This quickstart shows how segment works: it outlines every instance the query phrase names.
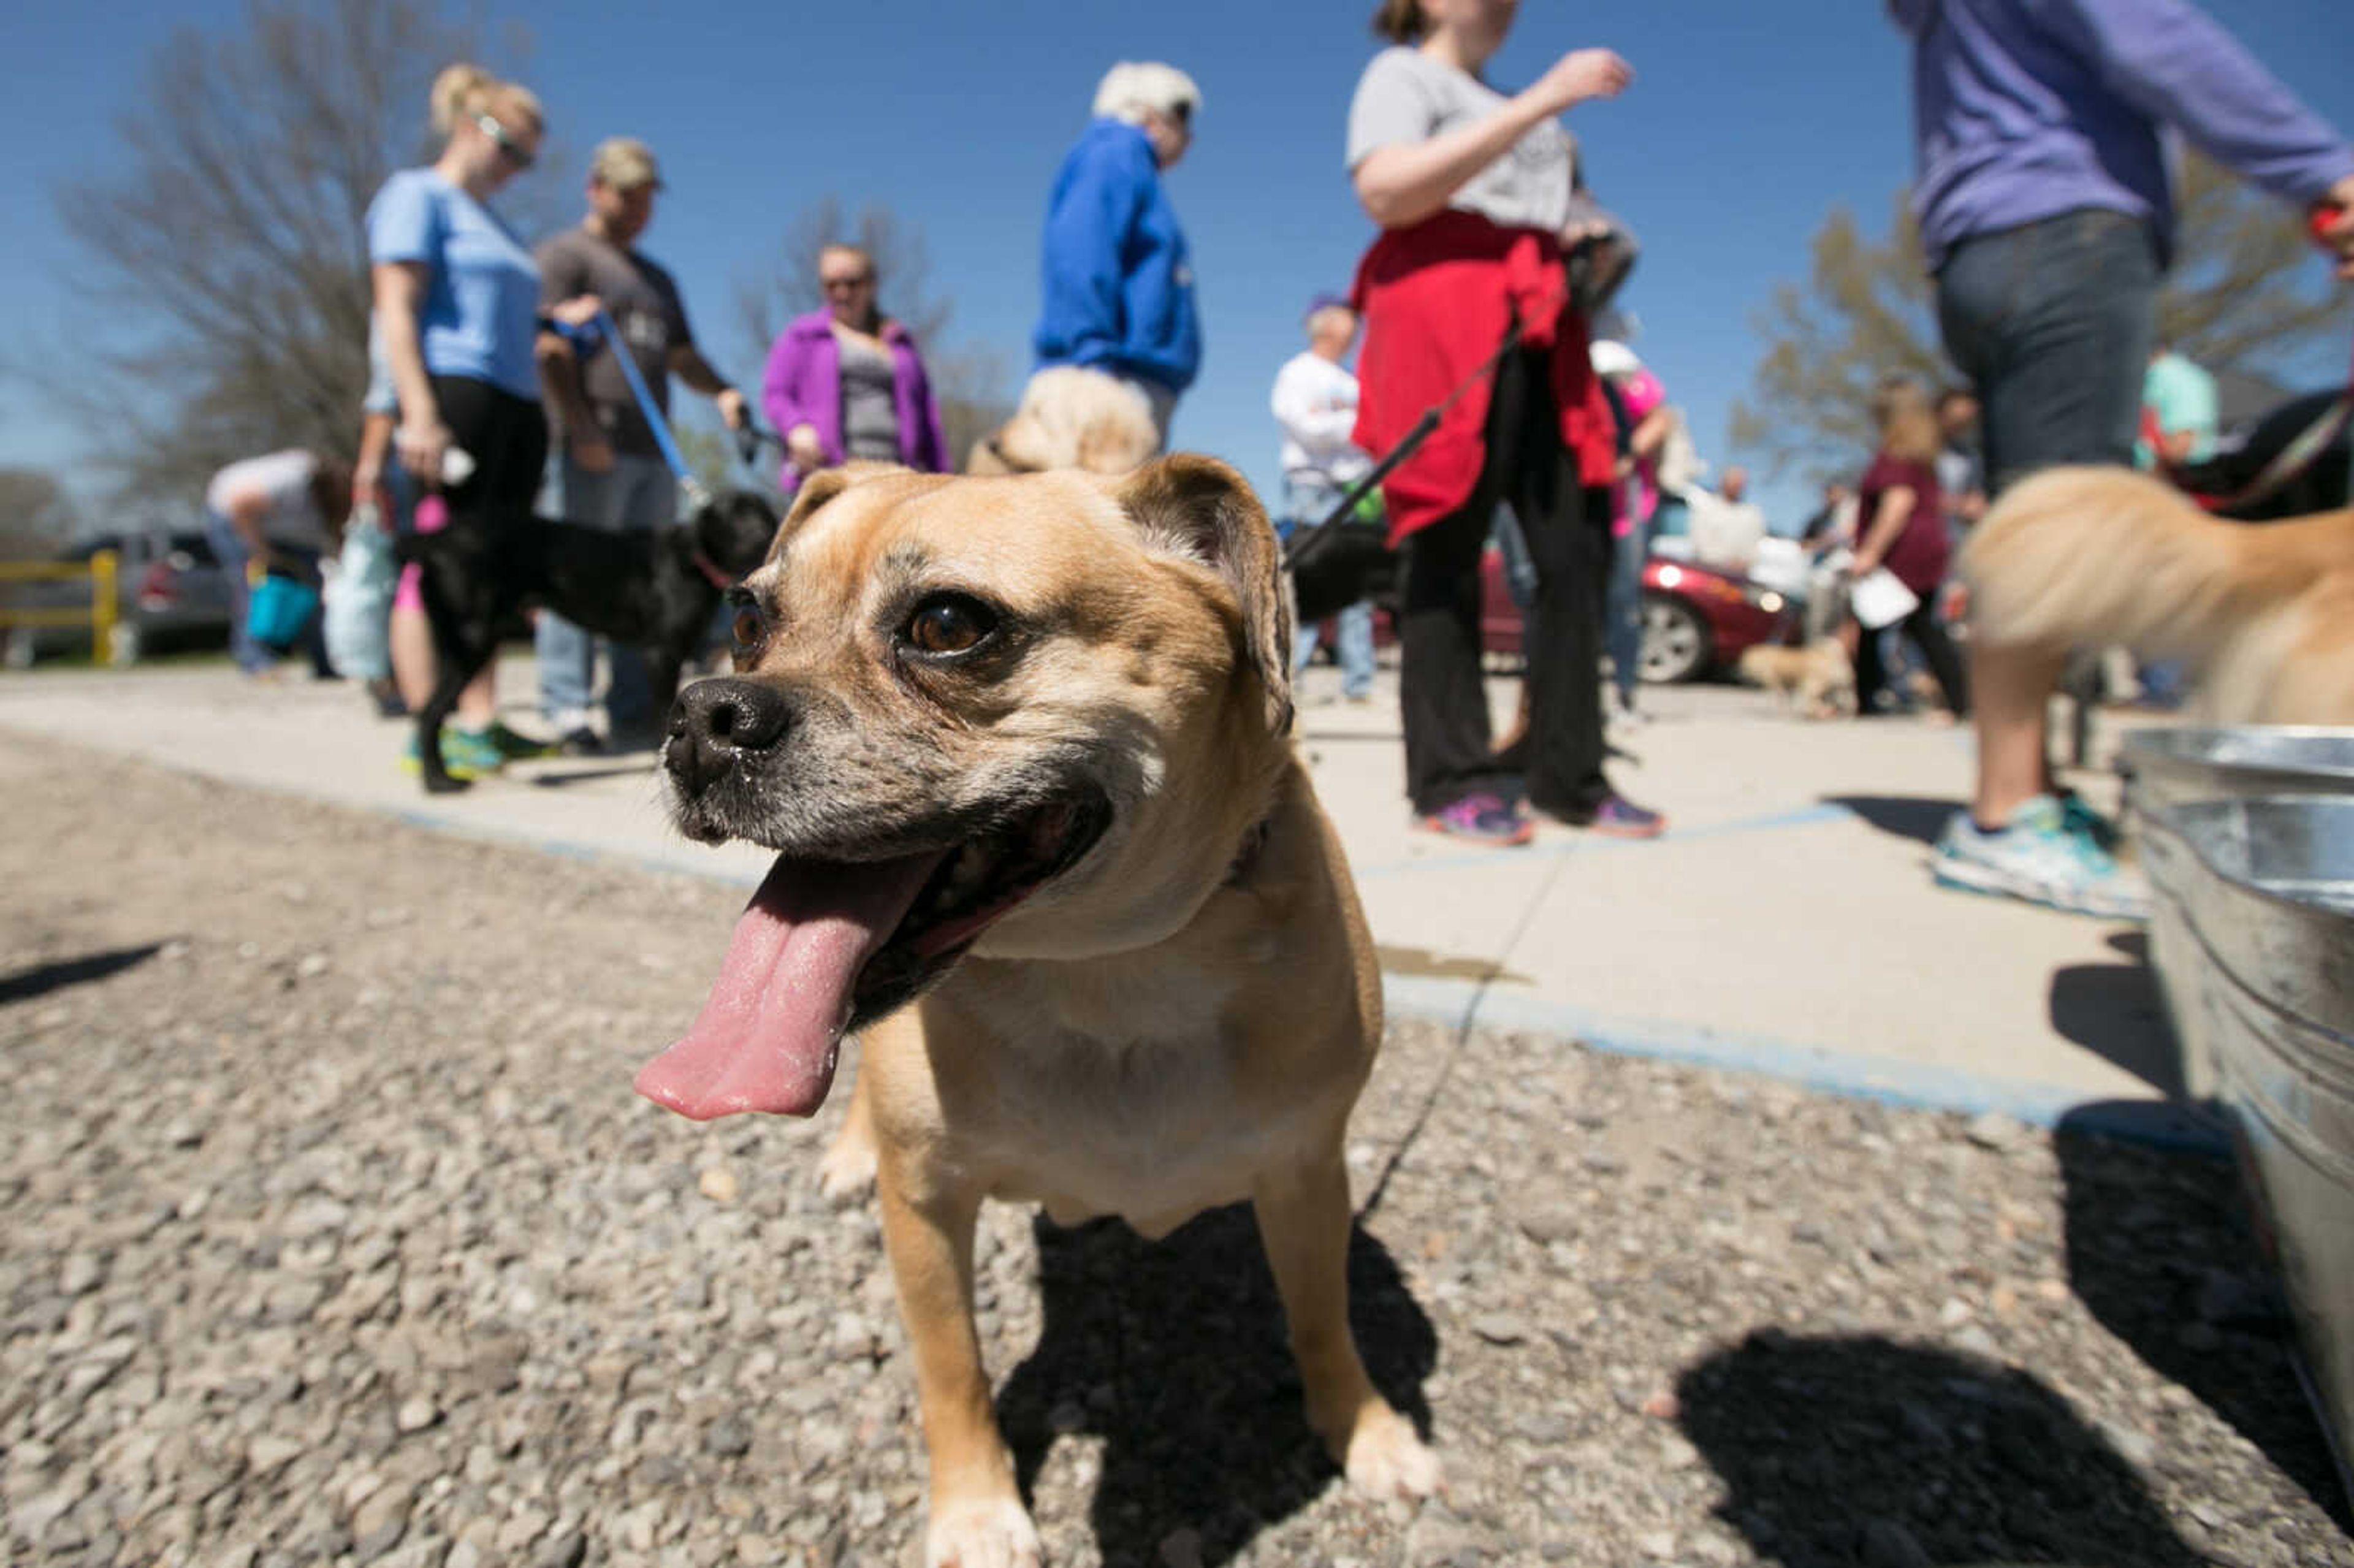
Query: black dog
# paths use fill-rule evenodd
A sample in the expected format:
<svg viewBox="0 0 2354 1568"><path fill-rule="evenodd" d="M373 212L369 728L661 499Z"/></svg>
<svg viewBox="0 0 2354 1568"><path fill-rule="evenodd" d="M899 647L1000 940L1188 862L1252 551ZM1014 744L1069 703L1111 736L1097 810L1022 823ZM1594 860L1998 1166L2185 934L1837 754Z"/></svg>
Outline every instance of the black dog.
<svg viewBox="0 0 2354 1568"><path fill-rule="evenodd" d="M762 563L777 533L779 518L767 501L751 492L730 491L705 504L688 522L664 530L611 533L567 523L486 514L457 515L439 533L404 536L398 553L420 567L422 595L438 659L437 685L418 717L418 757L426 790L442 794L466 787L443 766L439 738L460 693L495 654L495 629L520 609L541 606L596 634L645 650L655 715L667 714L683 666L700 648L726 590Z"/></svg>

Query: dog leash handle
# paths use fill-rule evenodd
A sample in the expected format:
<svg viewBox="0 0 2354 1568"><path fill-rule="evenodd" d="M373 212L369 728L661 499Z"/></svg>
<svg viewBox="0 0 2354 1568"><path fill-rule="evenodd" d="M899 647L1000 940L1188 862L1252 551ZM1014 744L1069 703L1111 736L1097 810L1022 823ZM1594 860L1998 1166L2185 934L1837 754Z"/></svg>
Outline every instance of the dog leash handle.
<svg viewBox="0 0 2354 1568"><path fill-rule="evenodd" d="M626 344L610 313L601 305L592 320L604 337L605 345L614 355L635 400L652 434L661 455L677 481L690 507L698 509L710 503L711 496L688 468L676 444L664 415L656 405Z"/></svg>

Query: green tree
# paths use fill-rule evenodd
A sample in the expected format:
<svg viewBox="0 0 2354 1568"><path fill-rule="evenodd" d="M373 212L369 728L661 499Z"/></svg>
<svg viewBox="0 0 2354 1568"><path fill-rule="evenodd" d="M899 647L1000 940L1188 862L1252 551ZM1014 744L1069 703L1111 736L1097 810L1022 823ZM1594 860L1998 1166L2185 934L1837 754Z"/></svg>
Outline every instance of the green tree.
<svg viewBox="0 0 2354 1568"><path fill-rule="evenodd" d="M823 306L817 278L818 254L830 243L854 244L872 257L877 273L879 308L907 329L917 344L939 406L949 456L959 464L972 443L999 428L1013 412L1005 358L991 347L950 344L948 335L954 301L932 290L928 248L921 229L885 207L869 204L852 216L837 195L828 194L796 214L768 264L737 281L737 323L752 364L762 365L777 335L790 319ZM757 376L744 385L757 387Z"/></svg>
<svg viewBox="0 0 2354 1568"><path fill-rule="evenodd" d="M16 365L90 431L92 462L148 507L192 504L207 476L230 460L296 444L348 456L355 445L371 300L363 219L370 198L392 170L427 160L429 84L442 65L466 58L510 71L525 43L511 32L494 48L474 26L446 21L431 0L252 0L239 29L218 37L183 27L154 53L143 82L100 166L58 186L52 198L77 251L72 345ZM537 172L500 205L521 226L547 216L562 178Z"/></svg>
<svg viewBox="0 0 2354 1568"><path fill-rule="evenodd" d="M1763 457L1776 473L1796 465L1811 478L1852 472L1874 441L1869 410L1871 388L1885 374L1910 374L1935 384L1958 378L1939 347L1930 281L1909 207L1900 196L1884 238L1869 236L1846 207L1834 208L1812 238L1810 272L1805 285L1783 281L1752 323L1766 345L1747 396L1733 407L1733 445ZM2295 214L2195 153L2185 157L2179 184L2177 255L2158 298L2158 329L2163 339L2211 371L2275 374L2285 357L2349 319L2347 304L2329 286Z"/></svg>

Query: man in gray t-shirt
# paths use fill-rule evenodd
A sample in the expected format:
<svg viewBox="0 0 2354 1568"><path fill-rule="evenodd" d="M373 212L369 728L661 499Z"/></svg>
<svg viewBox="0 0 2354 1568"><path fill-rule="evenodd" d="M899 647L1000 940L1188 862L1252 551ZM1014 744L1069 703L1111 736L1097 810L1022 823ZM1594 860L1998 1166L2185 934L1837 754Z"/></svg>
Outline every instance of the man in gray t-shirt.
<svg viewBox="0 0 2354 1568"><path fill-rule="evenodd" d="M662 184L651 150L634 138L612 138L599 143L592 155L585 223L546 240L538 249L543 309L586 293L601 300L622 342L603 344L583 359L554 332L542 334L538 353L552 368L556 508L569 522L617 531L666 526L676 521L678 486L645 416L637 404L617 354L630 353L658 409L666 411L670 376L713 397L729 428L743 427L746 401L705 360L695 344L677 287L667 271L631 247L652 220L654 197ZM602 750L590 711L596 640L578 628L543 610L535 632L542 707L567 755ZM607 706L611 734L643 739L664 716L652 713L642 653L613 646Z"/></svg>

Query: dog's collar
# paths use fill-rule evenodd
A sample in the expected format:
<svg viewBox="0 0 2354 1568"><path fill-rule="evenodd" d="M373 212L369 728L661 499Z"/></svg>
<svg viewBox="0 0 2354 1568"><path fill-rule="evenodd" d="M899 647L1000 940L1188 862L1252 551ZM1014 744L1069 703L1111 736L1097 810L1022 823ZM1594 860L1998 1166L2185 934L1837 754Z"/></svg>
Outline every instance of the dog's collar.
<svg viewBox="0 0 2354 1568"><path fill-rule="evenodd" d="M694 565L713 586L724 593L733 587L736 579L723 570L696 546L691 548L691 558Z"/></svg>

